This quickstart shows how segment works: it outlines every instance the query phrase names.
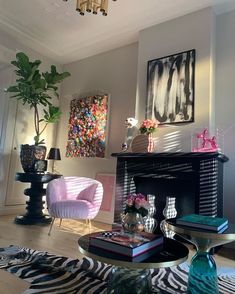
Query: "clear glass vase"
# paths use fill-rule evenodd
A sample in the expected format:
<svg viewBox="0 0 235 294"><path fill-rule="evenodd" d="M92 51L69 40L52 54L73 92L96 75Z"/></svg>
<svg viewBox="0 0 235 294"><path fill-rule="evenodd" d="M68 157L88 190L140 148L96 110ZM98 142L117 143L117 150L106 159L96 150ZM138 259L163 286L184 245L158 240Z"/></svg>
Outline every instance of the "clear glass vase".
<svg viewBox="0 0 235 294"><path fill-rule="evenodd" d="M122 219L122 223L124 231L131 233L136 233L140 232L144 230L144 220L141 214L134 212L130 212L123 215Z"/></svg>
<svg viewBox="0 0 235 294"><path fill-rule="evenodd" d="M163 216L166 218L160 222L160 228L163 233L165 237L172 238L175 234L175 233L169 230L167 225L166 220L170 218L175 218L177 214L176 207L175 209L175 204L176 198L174 197L166 197L166 205L163 211Z"/></svg>
<svg viewBox="0 0 235 294"><path fill-rule="evenodd" d="M148 214L145 218L144 216L145 226L144 230L147 232L152 233L155 231L155 230L157 226L157 221L154 217L156 211L155 202L155 195L151 194L149 194L148 193L147 198L148 203L149 201L150 207L148 210Z"/></svg>
<svg viewBox="0 0 235 294"><path fill-rule="evenodd" d="M197 293L206 294L217 294L219 293L218 286L218 280L217 275L216 264L212 256L209 252L204 252L198 251L193 257L191 263L189 273L188 285L187 290L187 294L199 294Z"/></svg>

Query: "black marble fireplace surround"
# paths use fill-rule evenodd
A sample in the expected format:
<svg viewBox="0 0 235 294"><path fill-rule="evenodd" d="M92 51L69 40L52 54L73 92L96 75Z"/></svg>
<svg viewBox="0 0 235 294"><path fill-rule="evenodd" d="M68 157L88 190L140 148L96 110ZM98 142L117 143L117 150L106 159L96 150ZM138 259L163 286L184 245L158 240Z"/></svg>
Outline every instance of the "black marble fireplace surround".
<svg viewBox="0 0 235 294"><path fill-rule="evenodd" d="M166 196L176 197L176 203L177 217L191 213L197 213L212 216L223 216L223 165L228 159L225 155L218 153L211 152L203 153L186 153L181 152L177 153L113 153L112 156L117 157L116 180L116 188L115 209L114 222L118 224L121 220L120 215L124 210L126 197L129 193L155 194L155 204L156 210L155 217L159 223L164 218L162 212L165 206Z"/></svg>

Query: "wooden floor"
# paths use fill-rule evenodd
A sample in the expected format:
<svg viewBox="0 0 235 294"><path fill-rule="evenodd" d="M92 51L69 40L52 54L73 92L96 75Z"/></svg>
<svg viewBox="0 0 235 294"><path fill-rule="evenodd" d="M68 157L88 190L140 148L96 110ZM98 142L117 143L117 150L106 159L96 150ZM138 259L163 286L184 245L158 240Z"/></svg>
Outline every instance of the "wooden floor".
<svg viewBox="0 0 235 294"><path fill-rule="evenodd" d="M60 221L56 220L51 233L51 236L48 236L49 226L21 225L14 224L14 216L0 216L0 247L5 247L11 245L18 245L38 250L45 251L55 254L75 258L81 258L82 256L78 250L77 241L80 235L89 234L89 227L84 223L86 222L71 220L63 220L61 227L57 227ZM24 288L25 290L28 285L23 281L1 270L0 271L0 294L15 294L22 293ZM223 248L215 255L215 259L218 266L235 267L235 250L231 250ZM106 224L96 222L92 222L91 232L111 229L111 226ZM191 249L190 256L191 256L195 253Z"/></svg>
<svg viewBox="0 0 235 294"><path fill-rule="evenodd" d="M89 228L83 221L63 220L61 227L58 227L60 220L56 220L51 232L51 236L48 236L49 226L21 225L14 224L14 216L0 216L0 247L5 247L11 245L17 245L38 250L45 251L58 255L61 255L73 258L82 258L82 256L79 252L77 243L79 236L89 233ZM28 288L28 283L0 269L0 294L19 294ZM92 222L91 232L103 230L108 230L112 227L110 225Z"/></svg>

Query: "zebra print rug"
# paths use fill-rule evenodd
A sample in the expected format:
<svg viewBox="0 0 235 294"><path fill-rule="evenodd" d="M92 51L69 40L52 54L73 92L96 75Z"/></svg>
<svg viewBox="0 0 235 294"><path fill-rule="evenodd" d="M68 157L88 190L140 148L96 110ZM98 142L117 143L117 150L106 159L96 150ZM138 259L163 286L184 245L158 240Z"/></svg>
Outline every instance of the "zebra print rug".
<svg viewBox="0 0 235 294"><path fill-rule="evenodd" d="M10 246L6 248L0 248L0 268L5 270L28 282L30 286L23 294L47 293L62 294L102 294L106 293L107 283L112 267L103 263L95 261L89 258L84 258L81 260L68 258L26 248L15 246ZM153 286L153 293L160 293L164 294L169 293L173 294L186 293L188 273L188 263L183 264L175 267L151 270ZM235 269L218 269L218 277L220 293L225 294L231 294L235 293Z"/></svg>

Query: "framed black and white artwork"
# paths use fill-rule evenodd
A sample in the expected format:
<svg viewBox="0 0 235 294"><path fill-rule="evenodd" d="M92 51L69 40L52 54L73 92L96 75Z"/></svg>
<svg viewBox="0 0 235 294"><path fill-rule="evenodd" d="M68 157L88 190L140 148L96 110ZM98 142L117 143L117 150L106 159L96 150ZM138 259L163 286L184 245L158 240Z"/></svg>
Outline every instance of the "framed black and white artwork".
<svg viewBox="0 0 235 294"><path fill-rule="evenodd" d="M194 122L194 91L195 69L195 49L187 51L160 58L148 61L147 86L147 98L146 117L152 119L156 120L161 124L172 124L190 122Z"/></svg>

